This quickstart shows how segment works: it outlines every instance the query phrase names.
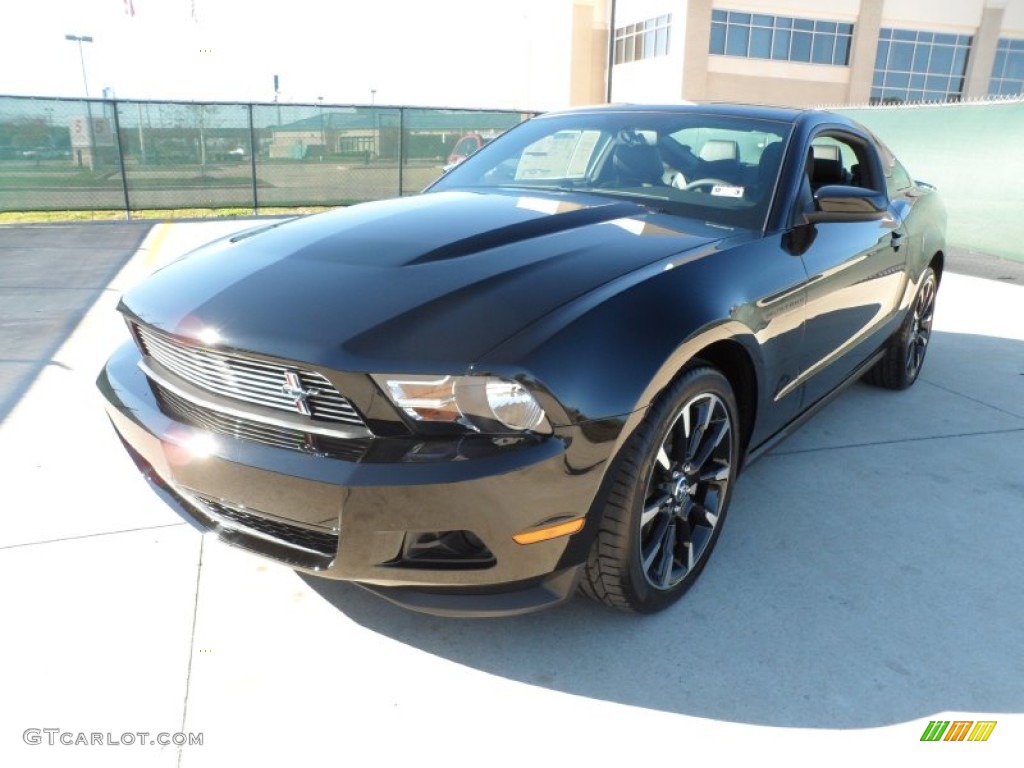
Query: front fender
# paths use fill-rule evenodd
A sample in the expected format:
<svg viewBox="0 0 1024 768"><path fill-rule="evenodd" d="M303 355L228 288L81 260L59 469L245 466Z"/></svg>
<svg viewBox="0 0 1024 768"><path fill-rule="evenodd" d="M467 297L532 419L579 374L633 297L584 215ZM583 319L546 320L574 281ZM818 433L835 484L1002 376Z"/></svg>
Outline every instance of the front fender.
<svg viewBox="0 0 1024 768"><path fill-rule="evenodd" d="M660 262L626 287L610 284L557 311L496 348L474 366L476 372L500 374L525 369L540 382L565 409L566 418L573 423L621 418L641 412L699 351L718 341L731 340L742 344L757 368L764 362L754 330L737 319L744 302L738 284L722 289L708 269L699 268L692 255L684 266Z"/></svg>
<svg viewBox="0 0 1024 768"><path fill-rule="evenodd" d="M652 401L692 359L717 342L730 341L742 346L756 374L756 413L767 414L763 428L788 418L797 398L780 404L780 393L797 373L806 275L801 260L783 249L781 236L758 238L748 235L662 261L611 282L542 318L488 353L474 366L476 372L500 375L528 371L563 408L568 424L616 420L620 426L613 438L620 445Z"/></svg>

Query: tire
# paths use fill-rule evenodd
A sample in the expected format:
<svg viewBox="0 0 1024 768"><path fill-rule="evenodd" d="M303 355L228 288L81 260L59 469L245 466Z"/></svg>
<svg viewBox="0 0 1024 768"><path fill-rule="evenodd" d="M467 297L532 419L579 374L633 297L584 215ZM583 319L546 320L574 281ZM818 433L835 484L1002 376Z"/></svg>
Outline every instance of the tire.
<svg viewBox="0 0 1024 768"><path fill-rule="evenodd" d="M921 371L931 336L938 283L936 272L929 266L923 274L919 288L911 308L899 329L887 342L884 355L864 376L865 381L873 385L895 390L904 390L913 385Z"/></svg>
<svg viewBox="0 0 1024 768"><path fill-rule="evenodd" d="M700 575L717 541L728 508L733 481L739 465L739 424L736 400L728 380L714 368L702 365L686 370L653 404L642 422L623 447L615 465L601 524L586 563L580 588L585 594L616 609L651 614L669 606L681 597Z"/></svg>

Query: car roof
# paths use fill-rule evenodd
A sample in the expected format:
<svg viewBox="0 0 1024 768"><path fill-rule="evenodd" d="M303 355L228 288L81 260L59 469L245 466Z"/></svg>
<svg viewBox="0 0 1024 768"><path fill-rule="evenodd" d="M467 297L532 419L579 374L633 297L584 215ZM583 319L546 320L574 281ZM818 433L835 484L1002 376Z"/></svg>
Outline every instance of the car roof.
<svg viewBox="0 0 1024 768"><path fill-rule="evenodd" d="M546 113L539 117L578 113L624 112L654 112L715 115L758 118L792 123L800 121L821 122L837 122L845 124L854 124L847 117L838 114L815 109L727 103L678 103L674 104L617 104L582 107Z"/></svg>

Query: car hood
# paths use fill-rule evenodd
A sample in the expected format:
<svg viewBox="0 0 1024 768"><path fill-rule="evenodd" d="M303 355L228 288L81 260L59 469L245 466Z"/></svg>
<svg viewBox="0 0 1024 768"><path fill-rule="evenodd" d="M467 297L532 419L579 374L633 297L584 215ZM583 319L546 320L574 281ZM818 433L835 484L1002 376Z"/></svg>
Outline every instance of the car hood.
<svg viewBox="0 0 1024 768"><path fill-rule="evenodd" d="M506 191L482 193L452 191L359 205L246 232L211 244L161 270L122 298L122 310L146 323L178 335L341 370L433 372L460 370L531 322L599 286L660 259L709 244L734 232L650 210L640 205L591 195L524 195Z"/></svg>

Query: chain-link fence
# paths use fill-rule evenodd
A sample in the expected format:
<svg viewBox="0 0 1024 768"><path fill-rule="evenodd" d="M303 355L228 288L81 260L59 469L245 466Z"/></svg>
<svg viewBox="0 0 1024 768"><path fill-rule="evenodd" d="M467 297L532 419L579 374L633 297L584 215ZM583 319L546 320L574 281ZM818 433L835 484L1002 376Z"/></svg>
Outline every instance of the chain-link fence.
<svg viewBox="0 0 1024 768"><path fill-rule="evenodd" d="M0 96L0 211L185 209L189 208L240 208L259 212L260 208L339 205L418 192L440 174L443 166L470 153L493 137L532 115L526 113L397 107L80 100ZM1024 260L1024 198L1020 181L1024 176L1024 101L1019 99L1000 103L850 108L839 110L867 125L887 142L915 176L938 185L949 208L949 242L993 254Z"/></svg>
<svg viewBox="0 0 1024 768"><path fill-rule="evenodd" d="M339 205L417 192L438 176L444 165L527 118L530 113L395 107L86 100L0 96L0 211L125 210L200 208L247 208Z"/></svg>

